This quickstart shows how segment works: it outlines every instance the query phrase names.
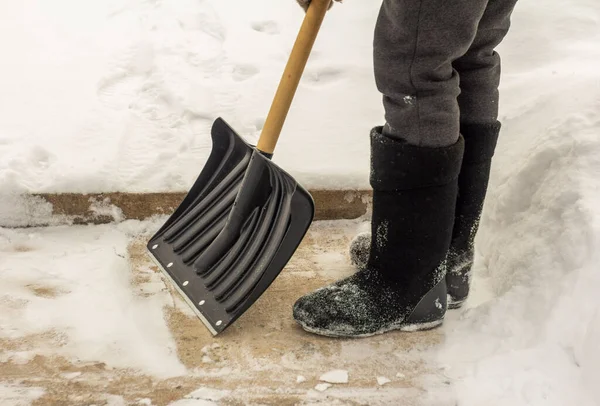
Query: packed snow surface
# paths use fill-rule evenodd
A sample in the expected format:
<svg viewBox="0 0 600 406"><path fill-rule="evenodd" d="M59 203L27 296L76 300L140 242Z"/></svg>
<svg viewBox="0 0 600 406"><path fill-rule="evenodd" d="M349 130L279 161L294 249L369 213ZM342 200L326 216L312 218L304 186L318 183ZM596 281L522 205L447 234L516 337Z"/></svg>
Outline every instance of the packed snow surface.
<svg viewBox="0 0 600 406"><path fill-rule="evenodd" d="M175 355L175 345L164 320L162 306L168 303L168 295L162 294L139 298L132 294L127 248L129 228L101 227L60 227L19 232L0 228L0 319L0 338L16 339L53 330L65 332L65 336L55 338L70 343L60 347L59 355L81 359L100 359L114 367L132 367L163 378L185 374L185 369ZM151 291L159 291L165 286L159 283L145 287ZM32 358L36 353L24 354L20 357ZM39 353L46 354L45 348L38 348Z"/></svg>
<svg viewBox="0 0 600 406"><path fill-rule="evenodd" d="M0 77L0 191L21 192L186 191L197 177L211 149L210 129L215 118L222 117L247 141L256 142L303 16L294 0L232 0L176 1L112 0L90 3L73 0L25 1L0 3L0 48L3 52ZM275 154L275 161L309 188L368 188L369 134L371 127L382 124L383 110L372 72L372 34L380 2L349 1L333 8L324 21ZM598 98L600 56L598 26L600 4L594 0L572 0L567 6L559 0L546 0L543 7L533 0L521 0L514 13L512 30L499 49L503 59L501 117L506 124L504 137L531 138L531 134L545 131Z"/></svg>

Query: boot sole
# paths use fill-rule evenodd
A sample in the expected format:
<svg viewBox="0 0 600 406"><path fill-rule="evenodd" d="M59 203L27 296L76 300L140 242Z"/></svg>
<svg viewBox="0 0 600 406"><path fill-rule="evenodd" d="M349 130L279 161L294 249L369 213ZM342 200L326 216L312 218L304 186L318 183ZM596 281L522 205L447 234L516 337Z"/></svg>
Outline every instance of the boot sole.
<svg viewBox="0 0 600 406"><path fill-rule="evenodd" d="M447 295L447 305L449 310L454 310L459 309L463 306L467 299L468 298L460 299L454 299L451 295Z"/></svg>
<svg viewBox="0 0 600 406"><path fill-rule="evenodd" d="M333 338L365 338L383 334L391 331L412 332L431 330L443 324L443 319L426 323L408 324L393 325L372 333L358 334L351 334L335 333L325 330L310 327L300 322L297 323L307 332L318 335Z"/></svg>

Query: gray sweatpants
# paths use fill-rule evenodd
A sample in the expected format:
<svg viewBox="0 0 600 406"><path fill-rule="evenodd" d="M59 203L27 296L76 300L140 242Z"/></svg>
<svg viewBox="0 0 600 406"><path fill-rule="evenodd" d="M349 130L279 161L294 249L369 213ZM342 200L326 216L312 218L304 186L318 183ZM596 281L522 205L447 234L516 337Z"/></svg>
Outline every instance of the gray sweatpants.
<svg viewBox="0 0 600 406"><path fill-rule="evenodd" d="M497 120L499 95L498 90L500 78L500 56L493 50L503 39L509 30L511 14L517 0L383 0L375 30L374 43L374 63L376 84L383 96L386 124L383 130L387 135L405 140L413 145L434 147L452 145L459 138L459 123L489 123Z"/></svg>

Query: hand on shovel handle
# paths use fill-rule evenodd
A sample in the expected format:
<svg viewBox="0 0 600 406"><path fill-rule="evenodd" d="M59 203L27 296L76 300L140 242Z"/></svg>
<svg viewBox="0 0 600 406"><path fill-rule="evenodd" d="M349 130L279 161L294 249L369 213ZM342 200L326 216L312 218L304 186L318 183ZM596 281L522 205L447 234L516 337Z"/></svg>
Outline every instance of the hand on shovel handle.
<svg viewBox="0 0 600 406"><path fill-rule="evenodd" d="M296 0L301 7L306 11L311 3L311 0ZM333 5L333 1L335 0L330 0L330 5L329 3L328 9L330 9ZM342 0L336 0L334 1L342 2Z"/></svg>

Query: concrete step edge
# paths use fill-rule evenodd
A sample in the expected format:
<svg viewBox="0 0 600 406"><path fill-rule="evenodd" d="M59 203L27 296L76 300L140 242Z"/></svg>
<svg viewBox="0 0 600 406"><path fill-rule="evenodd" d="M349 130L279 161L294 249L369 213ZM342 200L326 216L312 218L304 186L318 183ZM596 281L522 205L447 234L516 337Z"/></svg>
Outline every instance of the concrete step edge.
<svg viewBox="0 0 600 406"><path fill-rule="evenodd" d="M28 222L25 218L15 222L14 216L0 214L0 227L17 227L29 225L39 226L65 224L103 224L131 219L142 220L158 215L170 215L185 197L186 192L131 193L121 192L112 193L83 194L71 193L46 193L27 195L38 204L44 205L47 222L37 217L36 221ZM316 205L315 220L356 219L366 214L371 203L372 195L371 191L365 190L310 190Z"/></svg>

